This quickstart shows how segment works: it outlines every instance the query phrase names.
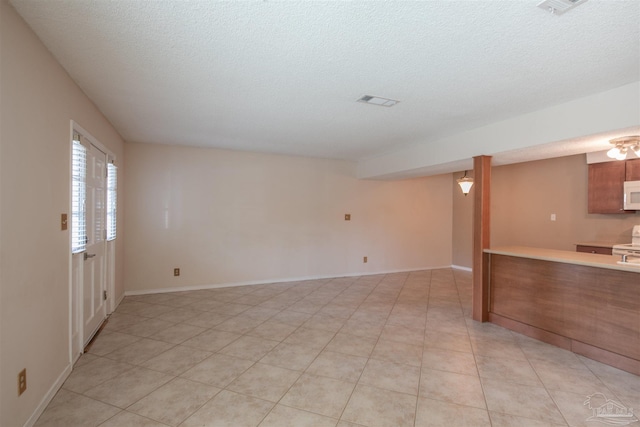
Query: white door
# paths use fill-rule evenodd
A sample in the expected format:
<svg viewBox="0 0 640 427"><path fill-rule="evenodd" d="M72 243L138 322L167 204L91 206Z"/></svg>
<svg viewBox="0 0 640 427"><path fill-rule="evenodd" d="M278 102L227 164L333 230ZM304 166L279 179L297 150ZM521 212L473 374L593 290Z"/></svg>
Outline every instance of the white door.
<svg viewBox="0 0 640 427"><path fill-rule="evenodd" d="M91 143L87 153L86 188L86 220L87 240L86 251L84 255L83 276L83 340L84 346L88 343L106 318L106 239L106 154Z"/></svg>

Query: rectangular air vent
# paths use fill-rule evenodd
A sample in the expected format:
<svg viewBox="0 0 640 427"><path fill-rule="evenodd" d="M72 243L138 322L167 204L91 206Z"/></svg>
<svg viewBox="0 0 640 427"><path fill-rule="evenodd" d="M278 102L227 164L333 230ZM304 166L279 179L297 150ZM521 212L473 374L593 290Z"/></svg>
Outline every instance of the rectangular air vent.
<svg viewBox="0 0 640 427"><path fill-rule="evenodd" d="M359 102L380 106L391 107L395 105L400 102L400 101L379 97L367 95L364 95L356 101Z"/></svg>
<svg viewBox="0 0 640 427"><path fill-rule="evenodd" d="M553 14L560 15L582 3L586 2L586 0L545 0L538 4L538 7L548 11Z"/></svg>

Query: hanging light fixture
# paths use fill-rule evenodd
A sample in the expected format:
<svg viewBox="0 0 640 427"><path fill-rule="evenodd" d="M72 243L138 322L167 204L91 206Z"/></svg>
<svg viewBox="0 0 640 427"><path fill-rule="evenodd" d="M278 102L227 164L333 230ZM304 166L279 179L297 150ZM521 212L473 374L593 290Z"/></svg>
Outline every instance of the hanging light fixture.
<svg viewBox="0 0 640 427"><path fill-rule="evenodd" d="M460 186L464 195L466 196L470 191L471 188L473 184L473 178L469 177L467 177L467 171L465 170L464 176L458 179L457 178L457 182Z"/></svg>
<svg viewBox="0 0 640 427"><path fill-rule="evenodd" d="M627 136L613 139L608 141L615 146L609 150L608 149L607 156L617 160L625 160L626 157L629 151L630 150L634 152L636 156L640 157L640 136L635 136Z"/></svg>

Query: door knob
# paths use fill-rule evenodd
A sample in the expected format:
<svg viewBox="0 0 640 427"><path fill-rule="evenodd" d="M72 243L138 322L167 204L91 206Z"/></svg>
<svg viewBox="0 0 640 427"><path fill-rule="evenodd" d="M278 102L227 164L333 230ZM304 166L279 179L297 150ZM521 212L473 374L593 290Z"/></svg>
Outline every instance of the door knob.
<svg viewBox="0 0 640 427"><path fill-rule="evenodd" d="M86 261L87 259L92 258L96 256L96 254L89 254L85 252L84 255L84 260Z"/></svg>

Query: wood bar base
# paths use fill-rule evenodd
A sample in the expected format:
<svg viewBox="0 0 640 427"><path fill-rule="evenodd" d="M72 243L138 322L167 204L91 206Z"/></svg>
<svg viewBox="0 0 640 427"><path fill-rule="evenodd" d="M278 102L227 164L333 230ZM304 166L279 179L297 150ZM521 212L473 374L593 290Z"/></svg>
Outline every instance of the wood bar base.
<svg viewBox="0 0 640 427"><path fill-rule="evenodd" d="M614 367L640 376L640 361L636 360L574 340L510 319L491 313L489 315L489 321L498 325L534 339L562 348Z"/></svg>
<svg viewBox="0 0 640 427"><path fill-rule="evenodd" d="M485 252L489 274L489 321L523 334L635 374L640 376L640 270L626 271L618 269L612 257L603 255L579 254L572 252L554 251L555 260L528 257L536 252L516 247L512 253L502 250L492 249ZM594 263L585 263L585 257L594 257Z"/></svg>

